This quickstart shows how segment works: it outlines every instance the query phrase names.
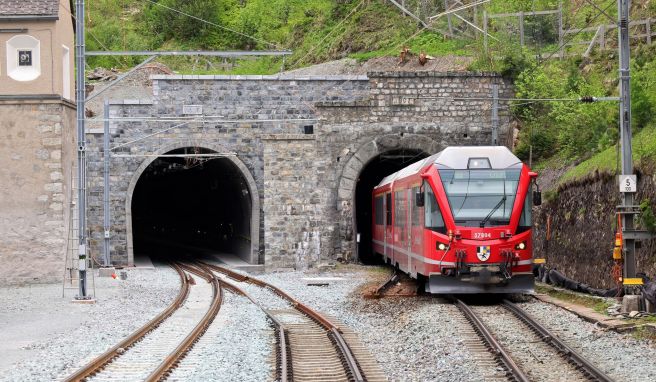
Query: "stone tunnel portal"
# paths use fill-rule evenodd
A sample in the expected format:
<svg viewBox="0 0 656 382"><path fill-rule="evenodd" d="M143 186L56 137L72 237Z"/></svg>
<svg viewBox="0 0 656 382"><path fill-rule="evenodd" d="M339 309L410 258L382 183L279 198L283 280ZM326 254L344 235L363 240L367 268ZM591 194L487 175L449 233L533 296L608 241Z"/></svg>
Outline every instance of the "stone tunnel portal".
<svg viewBox="0 0 656 382"><path fill-rule="evenodd" d="M238 257L247 263L251 263L251 238L252 200L247 181L239 168L227 157L181 157L172 155L185 154L208 154L210 150L195 148L184 148L169 152L153 161L141 175L136 185L132 199L132 225L135 255L148 255L152 257L184 258L188 257L231 258Z"/></svg>
<svg viewBox="0 0 656 382"><path fill-rule="evenodd" d="M372 190L384 177L397 171L430 155L422 150L414 149L401 149L399 150L393 150L382 153L370 160L363 168L357 180L355 192L355 220L356 232L360 234L360 241L357 245L358 257L361 262L365 264L375 264L379 263L383 260L372 253L371 241L372 239L372 218L373 214L372 201Z"/></svg>

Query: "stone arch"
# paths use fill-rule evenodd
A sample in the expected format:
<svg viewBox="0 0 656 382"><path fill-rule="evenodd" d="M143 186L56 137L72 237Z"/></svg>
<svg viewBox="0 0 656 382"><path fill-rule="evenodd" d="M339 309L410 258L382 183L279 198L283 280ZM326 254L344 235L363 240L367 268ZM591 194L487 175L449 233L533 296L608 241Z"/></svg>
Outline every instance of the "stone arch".
<svg viewBox="0 0 656 382"><path fill-rule="evenodd" d="M250 264L257 264L259 260L260 236L260 214L261 212L259 191L254 178L247 166L235 155L227 155L226 159L230 160L240 171L246 181L251 197L251 216L250 227L251 235ZM145 159L134 172L131 178L126 194L126 231L127 243L128 265L131 266L134 264L134 249L132 227L132 197L137 184L141 176L151 163L157 159L157 156L150 156ZM223 152L227 152L221 145L211 142L200 142L192 140L182 140L171 144L162 146L155 150L154 154L161 155L171 151L188 147L197 147L219 153Z"/></svg>
<svg viewBox="0 0 656 382"><path fill-rule="evenodd" d="M379 155L389 151L402 149L415 150L420 150L430 155L437 152L442 148L441 144L426 135L414 134L390 134L380 136L362 145L353 153L345 164L339 176L336 203L336 207L340 217L339 221L340 227L341 251L348 258L352 258L351 254L355 253L356 243L353 236L357 226L356 217L353 212L356 207L355 202L356 183L360 174L367 164ZM343 152L350 150L346 148Z"/></svg>

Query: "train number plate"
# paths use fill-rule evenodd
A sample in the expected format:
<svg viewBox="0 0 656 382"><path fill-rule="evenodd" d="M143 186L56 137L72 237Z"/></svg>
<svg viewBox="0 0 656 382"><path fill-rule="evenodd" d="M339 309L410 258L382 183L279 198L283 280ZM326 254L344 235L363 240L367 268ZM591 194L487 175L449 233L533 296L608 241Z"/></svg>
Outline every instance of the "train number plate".
<svg viewBox="0 0 656 382"><path fill-rule="evenodd" d="M476 239L483 239L490 238L492 237L491 233L487 232L475 232L473 236L475 240Z"/></svg>

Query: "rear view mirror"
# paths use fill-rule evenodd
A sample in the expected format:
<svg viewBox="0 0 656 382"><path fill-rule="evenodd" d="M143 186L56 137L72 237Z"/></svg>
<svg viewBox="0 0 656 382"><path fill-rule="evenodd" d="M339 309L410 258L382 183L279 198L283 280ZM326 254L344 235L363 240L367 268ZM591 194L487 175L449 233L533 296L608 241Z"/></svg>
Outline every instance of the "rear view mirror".
<svg viewBox="0 0 656 382"><path fill-rule="evenodd" d="M420 190L415 193L415 205L418 207L423 207L424 205L424 193Z"/></svg>
<svg viewBox="0 0 656 382"><path fill-rule="evenodd" d="M541 191L537 190L535 191L533 191L533 205L536 206L540 206L542 201L541 198Z"/></svg>

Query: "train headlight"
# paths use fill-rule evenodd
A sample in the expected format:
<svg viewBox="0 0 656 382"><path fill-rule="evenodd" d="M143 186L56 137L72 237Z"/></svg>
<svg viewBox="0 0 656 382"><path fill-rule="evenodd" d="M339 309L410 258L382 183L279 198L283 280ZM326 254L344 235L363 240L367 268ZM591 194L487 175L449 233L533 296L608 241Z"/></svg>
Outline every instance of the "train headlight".
<svg viewBox="0 0 656 382"><path fill-rule="evenodd" d="M522 250L526 248L526 244L525 242L521 242L515 246L515 249L520 250Z"/></svg>
<svg viewBox="0 0 656 382"><path fill-rule="evenodd" d="M437 247L438 249L443 251L444 250L446 249L446 245L443 243L438 243Z"/></svg>

